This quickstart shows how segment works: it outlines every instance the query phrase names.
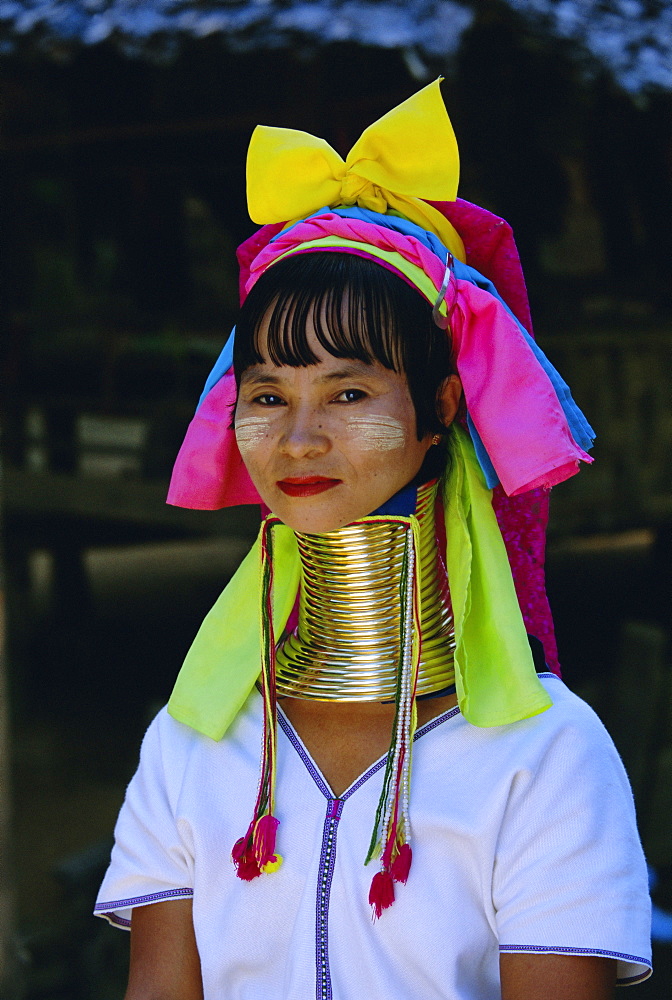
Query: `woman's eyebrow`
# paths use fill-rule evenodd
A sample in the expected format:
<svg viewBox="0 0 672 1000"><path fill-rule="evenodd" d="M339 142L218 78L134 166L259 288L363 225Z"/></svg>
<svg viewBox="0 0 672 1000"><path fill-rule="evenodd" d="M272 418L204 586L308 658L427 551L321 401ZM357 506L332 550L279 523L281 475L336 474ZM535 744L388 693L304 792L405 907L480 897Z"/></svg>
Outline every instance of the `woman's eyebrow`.
<svg viewBox="0 0 672 1000"><path fill-rule="evenodd" d="M376 378L376 373L372 366L362 362L354 362L350 364L346 364L319 377L319 382L328 383L355 378ZM241 374L241 382L253 386L262 384L267 385L280 386L283 381L282 376L275 374L268 370L264 370L256 367L251 367Z"/></svg>
<svg viewBox="0 0 672 1000"><path fill-rule="evenodd" d="M281 377L256 368L249 368L241 374L241 384L246 383L253 385L267 384L280 385L282 381Z"/></svg>
<svg viewBox="0 0 672 1000"><path fill-rule="evenodd" d="M376 373L372 366L362 362L357 362L352 364L347 364L322 376L320 381L325 382L331 382L350 378L375 377Z"/></svg>

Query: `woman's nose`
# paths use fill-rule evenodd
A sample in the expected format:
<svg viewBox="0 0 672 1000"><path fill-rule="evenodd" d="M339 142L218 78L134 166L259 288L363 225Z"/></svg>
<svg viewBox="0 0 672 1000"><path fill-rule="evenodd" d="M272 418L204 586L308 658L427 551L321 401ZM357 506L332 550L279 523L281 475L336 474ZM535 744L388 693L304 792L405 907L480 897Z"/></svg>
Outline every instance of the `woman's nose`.
<svg viewBox="0 0 672 1000"><path fill-rule="evenodd" d="M293 458L298 458L326 453L330 446L330 441L324 425L324 419L315 408L305 406L292 411L287 414L285 430L280 445L287 455Z"/></svg>

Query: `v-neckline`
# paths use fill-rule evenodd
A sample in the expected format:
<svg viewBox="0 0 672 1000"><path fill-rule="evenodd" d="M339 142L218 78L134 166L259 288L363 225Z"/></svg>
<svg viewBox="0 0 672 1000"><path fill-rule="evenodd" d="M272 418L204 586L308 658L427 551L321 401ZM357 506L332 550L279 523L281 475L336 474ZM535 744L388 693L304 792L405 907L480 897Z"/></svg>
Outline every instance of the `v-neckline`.
<svg viewBox="0 0 672 1000"><path fill-rule="evenodd" d="M386 764L387 752L375 761L338 796L335 794L283 709L279 704L277 710L277 715L280 726L292 746L300 758L314 782L324 797L330 801L345 801ZM458 705L430 720L416 730L413 738L414 742L443 723L461 713Z"/></svg>

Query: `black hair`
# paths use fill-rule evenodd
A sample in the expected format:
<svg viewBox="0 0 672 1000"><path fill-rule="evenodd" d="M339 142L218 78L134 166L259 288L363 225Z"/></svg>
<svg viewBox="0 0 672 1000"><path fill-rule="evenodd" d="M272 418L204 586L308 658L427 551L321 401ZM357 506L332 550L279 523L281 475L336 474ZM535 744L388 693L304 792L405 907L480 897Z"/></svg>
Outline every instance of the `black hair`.
<svg viewBox="0 0 672 1000"><path fill-rule="evenodd" d="M433 320L432 307L418 291L388 269L371 260L351 253L322 251L297 253L274 264L257 281L242 307L236 330L233 361L236 383L239 388L242 373L249 367L270 360L273 364L300 367L316 364L318 359L308 344L307 321L312 321L318 342L328 353L337 358L360 360L368 365L377 361L386 368L406 375L416 414L418 438L445 430L438 412L438 391L444 379L454 373L449 336ZM266 316L270 316L265 347L268 359L260 353L259 329Z"/></svg>

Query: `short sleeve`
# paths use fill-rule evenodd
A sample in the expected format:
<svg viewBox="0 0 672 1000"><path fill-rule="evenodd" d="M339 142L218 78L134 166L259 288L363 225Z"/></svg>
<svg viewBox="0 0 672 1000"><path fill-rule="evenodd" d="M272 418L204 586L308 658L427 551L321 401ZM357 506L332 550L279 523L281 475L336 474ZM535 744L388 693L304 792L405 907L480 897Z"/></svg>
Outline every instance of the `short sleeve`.
<svg viewBox="0 0 672 1000"><path fill-rule="evenodd" d="M150 726L143 741L138 768L128 787L115 829L115 841L109 866L100 889L94 912L116 926L129 929L132 908L174 898L193 896L193 852L190 845L190 830L176 819L175 804L181 779L179 756L169 745L170 725L178 726L163 710ZM165 775L170 774L170 785Z"/></svg>
<svg viewBox="0 0 672 1000"><path fill-rule="evenodd" d="M498 842L493 880L493 896L501 952L553 953L601 956L617 960L617 978L620 985L637 982L650 975L650 906L646 865L638 836L633 799L625 771L608 734L592 711L584 705L580 714L558 728L533 767L519 772L513 782Z"/></svg>

